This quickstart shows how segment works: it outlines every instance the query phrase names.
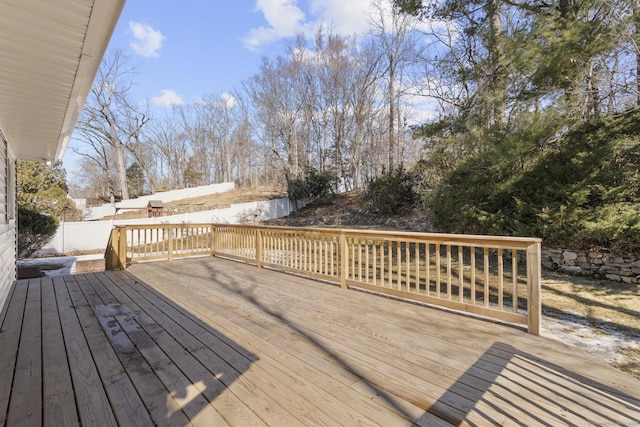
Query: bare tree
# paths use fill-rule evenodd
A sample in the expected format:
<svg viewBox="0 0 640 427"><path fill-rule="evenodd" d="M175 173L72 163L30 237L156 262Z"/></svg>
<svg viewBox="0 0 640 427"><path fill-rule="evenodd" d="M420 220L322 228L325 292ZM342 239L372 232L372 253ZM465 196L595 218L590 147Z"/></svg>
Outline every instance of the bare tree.
<svg viewBox="0 0 640 427"><path fill-rule="evenodd" d="M398 165L398 143L399 135L403 130L397 124L400 105L400 99L404 92L403 82L406 77L407 66L415 61L417 55L416 46L415 30L416 18L410 14L406 14L390 0L373 0L372 5L372 12L370 17L371 33L380 47L380 52L385 61L384 73L387 83L387 93L386 100L388 111L387 123L388 127L388 140L386 166L390 170Z"/></svg>
<svg viewBox="0 0 640 427"><path fill-rule="evenodd" d="M298 126L301 120L303 107L298 92L293 84L292 77L295 73L291 63L287 58L280 56L273 61L265 58L260 68L260 72L256 74L243 84L243 88L252 106L252 120L255 126L256 135L278 160L281 170L287 178L294 178L299 176L303 169L305 157L300 155L303 142L298 136Z"/></svg>
<svg viewBox="0 0 640 427"><path fill-rule="evenodd" d="M111 195L116 196L116 183L119 187L120 196L124 199L129 199L126 178L126 151L131 144L140 143L142 127L150 120L146 109L140 109L131 99L130 91L134 81L135 70L127 61L127 57L120 51L114 51L104 58L93 85L77 126L82 144L74 148L75 152L98 163L106 173L111 170L108 153L110 147L115 152L117 181L113 177L109 177Z"/></svg>
<svg viewBox="0 0 640 427"><path fill-rule="evenodd" d="M188 153L187 143L183 133L179 129L176 117L169 117L164 119L152 122L148 134L148 145L153 146L158 156L158 165L160 178L165 184L169 191L179 185L184 185L184 170Z"/></svg>
<svg viewBox="0 0 640 427"><path fill-rule="evenodd" d="M176 109L180 122L181 129L191 149L192 158L189 162L189 185L196 185L209 184L213 181L210 149L212 145L208 111L206 104L202 102L198 102L188 105L182 105Z"/></svg>

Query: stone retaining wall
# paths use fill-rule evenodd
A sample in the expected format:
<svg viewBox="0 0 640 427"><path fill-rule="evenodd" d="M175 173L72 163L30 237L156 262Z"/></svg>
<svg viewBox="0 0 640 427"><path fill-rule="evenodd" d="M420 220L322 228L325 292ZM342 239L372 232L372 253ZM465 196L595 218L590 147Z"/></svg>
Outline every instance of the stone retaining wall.
<svg viewBox="0 0 640 427"><path fill-rule="evenodd" d="M602 250L582 251L577 251L569 249L563 249L544 247L542 249L542 266L546 269L560 271L571 274L591 276L614 281L621 281L627 283L640 283L640 255L630 254L617 254Z"/></svg>

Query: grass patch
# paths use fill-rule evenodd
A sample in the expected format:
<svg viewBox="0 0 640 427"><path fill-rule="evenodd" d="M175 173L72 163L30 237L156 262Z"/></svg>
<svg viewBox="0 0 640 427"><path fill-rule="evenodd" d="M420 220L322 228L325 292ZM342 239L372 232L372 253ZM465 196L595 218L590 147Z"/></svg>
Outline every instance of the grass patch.
<svg viewBox="0 0 640 427"><path fill-rule="evenodd" d="M612 365L617 368L634 376L635 378L640 379L640 348L624 347L626 348L619 348L616 352L624 358L624 361L614 362Z"/></svg>
<svg viewBox="0 0 640 427"><path fill-rule="evenodd" d="M556 318L567 314L572 315L579 313L586 322L598 331L604 334L614 332L626 335L630 337L640 338L640 300L638 296L640 292L640 285L593 279L550 272L544 272L542 289L543 305L546 314Z"/></svg>

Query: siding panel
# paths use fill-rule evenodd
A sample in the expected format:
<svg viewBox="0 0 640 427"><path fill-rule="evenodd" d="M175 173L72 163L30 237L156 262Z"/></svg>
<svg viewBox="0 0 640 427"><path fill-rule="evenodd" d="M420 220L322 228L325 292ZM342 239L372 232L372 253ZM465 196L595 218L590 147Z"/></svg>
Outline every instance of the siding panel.
<svg viewBox="0 0 640 427"><path fill-rule="evenodd" d="M9 292L16 278L16 241L15 198L15 161L8 148L8 144L0 131L0 310L4 307Z"/></svg>

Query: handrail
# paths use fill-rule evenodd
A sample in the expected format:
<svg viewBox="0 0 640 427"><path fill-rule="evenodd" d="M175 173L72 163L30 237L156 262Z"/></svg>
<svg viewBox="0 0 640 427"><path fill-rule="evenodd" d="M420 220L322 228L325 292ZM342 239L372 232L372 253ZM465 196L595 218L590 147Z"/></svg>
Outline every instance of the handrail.
<svg viewBox="0 0 640 427"><path fill-rule="evenodd" d="M340 284L345 289L352 287L526 326L530 333L539 335L541 316L541 239L532 238L334 229L283 227L223 224L160 224L119 226L113 229L106 254L108 268L126 269L127 262L176 258L199 255L210 255L231 258L270 268L291 272Z"/></svg>

